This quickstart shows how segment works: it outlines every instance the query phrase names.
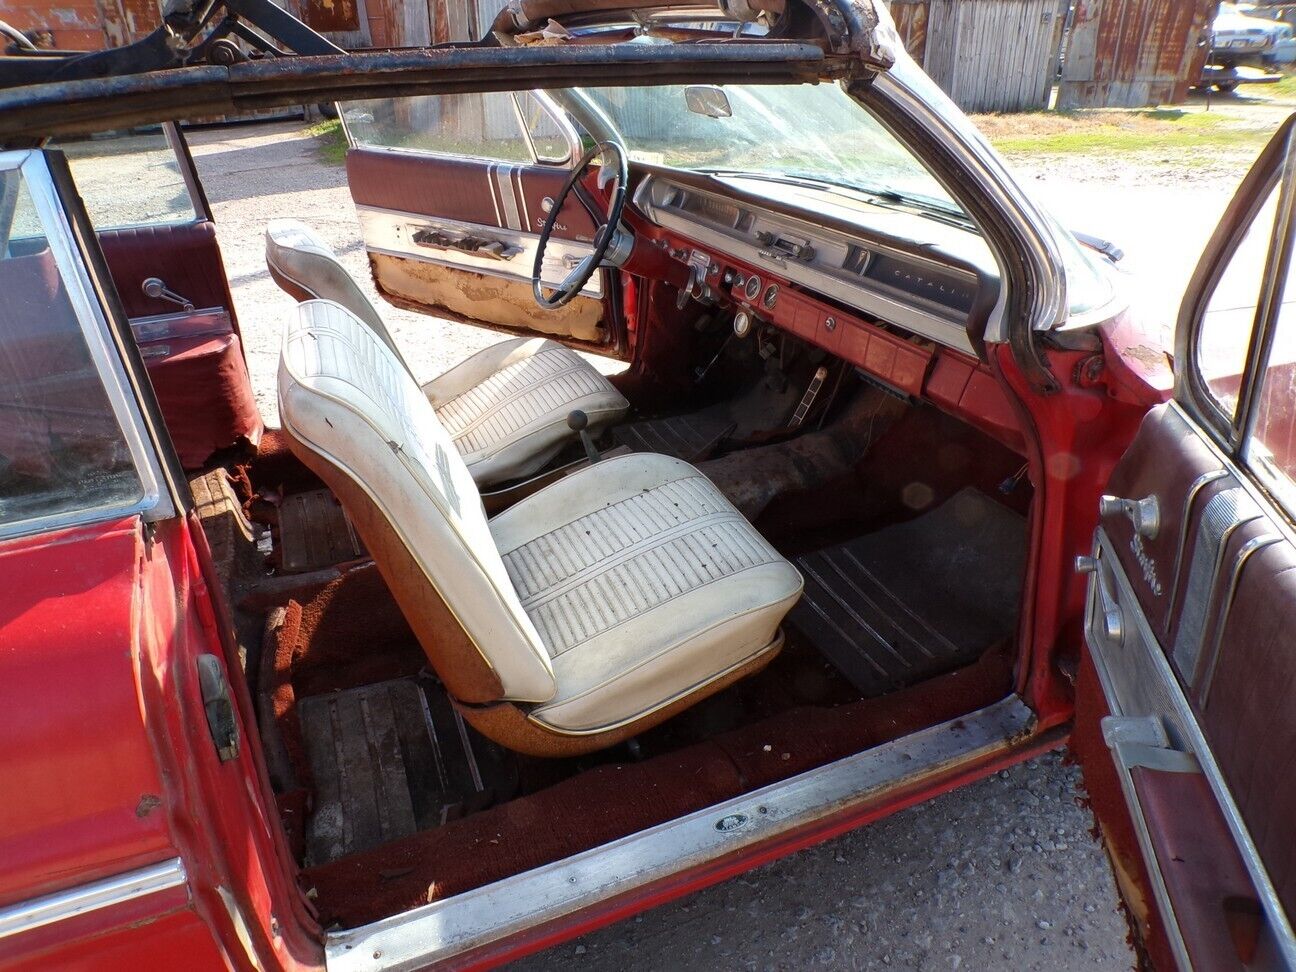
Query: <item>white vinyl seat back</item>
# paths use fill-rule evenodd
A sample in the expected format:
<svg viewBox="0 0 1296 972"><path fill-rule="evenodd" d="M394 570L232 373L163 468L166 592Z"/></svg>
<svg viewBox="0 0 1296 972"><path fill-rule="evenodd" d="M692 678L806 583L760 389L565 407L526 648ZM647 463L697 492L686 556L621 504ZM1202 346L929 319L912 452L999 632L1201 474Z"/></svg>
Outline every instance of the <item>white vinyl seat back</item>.
<svg viewBox="0 0 1296 972"><path fill-rule="evenodd" d="M272 277L281 288L300 301L318 299L334 301L347 309L372 329L406 367L404 360L390 335L380 314L327 244L303 222L293 219L275 219L268 223L265 233L266 262Z"/></svg>
<svg viewBox="0 0 1296 972"><path fill-rule="evenodd" d="M538 632L524 610L493 539L475 481L428 400L391 348L351 311L332 301L314 300L300 304L285 331L278 380L279 412L287 433L362 488L403 541L409 553L497 675L508 700L542 702L554 697L556 687L551 661Z"/></svg>

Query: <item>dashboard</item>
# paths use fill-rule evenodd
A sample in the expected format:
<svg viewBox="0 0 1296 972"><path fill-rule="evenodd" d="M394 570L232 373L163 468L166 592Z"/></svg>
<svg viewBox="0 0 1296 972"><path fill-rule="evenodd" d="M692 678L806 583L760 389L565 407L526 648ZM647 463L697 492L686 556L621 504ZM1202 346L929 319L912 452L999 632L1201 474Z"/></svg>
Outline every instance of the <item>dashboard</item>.
<svg viewBox="0 0 1296 972"><path fill-rule="evenodd" d="M767 278L776 288L772 299L777 302L779 288L791 283L943 345L972 353L967 324L974 307L991 305L998 290L997 268L984 241L977 235L906 210L881 207L823 190L748 178L672 173L671 177L649 174L636 189L635 205L657 225L692 239L718 255L753 266L738 294L755 308L766 300L766 286L753 296L745 292Z"/></svg>
<svg viewBox="0 0 1296 972"><path fill-rule="evenodd" d="M998 274L984 241L963 229L941 225L910 212L885 210L864 215L818 197L812 220L796 212L811 201L796 199L792 187L770 183L721 192L697 185L692 174L672 171L670 177L655 173L644 178L635 191L635 206L654 223L653 244L668 260L687 266L686 293L733 308L735 333L739 335L768 324L826 350L901 395L924 399L964 418L1016 450L1022 447L1017 419L989 369L977 359L968 332L968 320L978 307L992 306L998 294ZM924 239L921 245L896 243L879 223L905 240ZM763 204L762 195L776 192L783 198ZM720 181L700 174L696 180Z"/></svg>

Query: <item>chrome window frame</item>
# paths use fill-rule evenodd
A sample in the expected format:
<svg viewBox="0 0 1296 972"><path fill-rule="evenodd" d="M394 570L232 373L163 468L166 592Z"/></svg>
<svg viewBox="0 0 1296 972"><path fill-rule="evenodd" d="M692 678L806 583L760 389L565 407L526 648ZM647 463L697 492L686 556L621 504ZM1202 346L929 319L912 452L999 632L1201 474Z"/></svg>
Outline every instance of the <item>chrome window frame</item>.
<svg viewBox="0 0 1296 972"><path fill-rule="evenodd" d="M87 267L75 244L70 224L46 161L40 150L0 151L0 172L18 170L27 188L91 358L131 456L142 494L134 500L87 507L0 524L0 541L134 515L150 520L165 519L176 514L157 455L150 445L151 438L111 334L106 314L96 297Z"/></svg>

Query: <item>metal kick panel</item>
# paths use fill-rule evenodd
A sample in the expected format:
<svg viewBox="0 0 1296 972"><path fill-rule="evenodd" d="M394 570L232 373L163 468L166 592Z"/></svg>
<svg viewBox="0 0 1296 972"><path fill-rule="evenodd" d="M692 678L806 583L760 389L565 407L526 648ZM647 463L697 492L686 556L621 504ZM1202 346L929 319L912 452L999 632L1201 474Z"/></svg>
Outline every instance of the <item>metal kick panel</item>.
<svg viewBox="0 0 1296 972"><path fill-rule="evenodd" d="M1198 524L1183 594L1179 623L1169 657L1186 683L1195 684L1207 623L1212 614L1217 584L1229 539L1237 528L1263 515L1259 508L1242 487L1235 486L1214 494L1204 507Z"/></svg>
<svg viewBox="0 0 1296 972"><path fill-rule="evenodd" d="M538 244L538 236L513 230L368 207L356 208L367 250L510 279L530 280ZM552 238L546 246L542 274L545 284L558 285L575 265L594 251L591 245ZM595 273L580 293L601 298L601 273ZM454 246L466 240L500 244L500 248L480 247L481 252ZM430 247L426 241L442 238L448 242L444 246Z"/></svg>

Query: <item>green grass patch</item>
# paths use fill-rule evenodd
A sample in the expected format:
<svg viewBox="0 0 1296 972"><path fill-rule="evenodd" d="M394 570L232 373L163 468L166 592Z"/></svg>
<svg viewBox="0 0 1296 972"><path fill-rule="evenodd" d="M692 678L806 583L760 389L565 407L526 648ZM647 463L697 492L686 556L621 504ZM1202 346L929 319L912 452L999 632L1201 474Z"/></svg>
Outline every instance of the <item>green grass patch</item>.
<svg viewBox="0 0 1296 972"><path fill-rule="evenodd" d="M1254 86L1254 93L1262 97L1284 100L1296 100L1296 74L1288 74L1281 81L1271 84ZM1239 91L1245 91L1250 95L1245 86Z"/></svg>
<svg viewBox="0 0 1296 972"><path fill-rule="evenodd" d="M347 148L346 138L339 119L324 119L306 129L304 134L316 140L316 147L322 161L334 165L344 165Z"/></svg>
<svg viewBox="0 0 1296 972"><path fill-rule="evenodd" d="M1266 128L1239 122L1223 112L1188 111L1175 107L1132 111L1107 110L1033 113L1010 116L983 116L976 120L996 147L1006 154L1057 155L1202 151L1234 148L1254 152L1266 142L1271 132Z"/></svg>

